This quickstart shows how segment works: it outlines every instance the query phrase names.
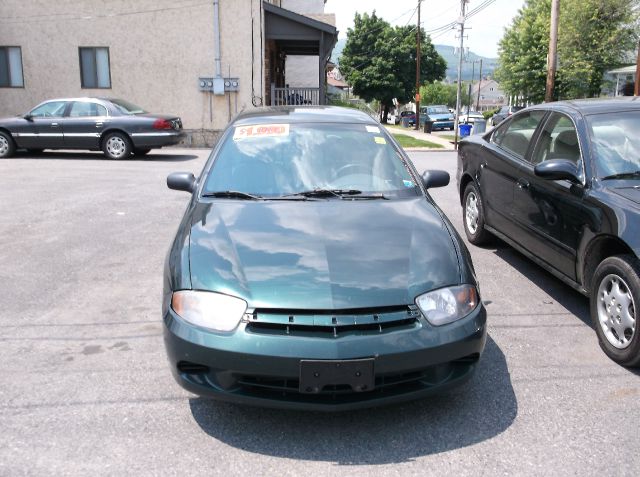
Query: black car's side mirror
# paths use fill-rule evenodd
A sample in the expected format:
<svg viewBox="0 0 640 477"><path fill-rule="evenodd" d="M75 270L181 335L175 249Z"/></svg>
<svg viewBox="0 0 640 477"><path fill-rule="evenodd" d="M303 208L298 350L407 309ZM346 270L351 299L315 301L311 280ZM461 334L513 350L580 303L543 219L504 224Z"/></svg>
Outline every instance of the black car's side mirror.
<svg viewBox="0 0 640 477"><path fill-rule="evenodd" d="M33 122L33 117L32 115L28 113L23 116L24 119L31 122L32 120Z"/></svg>
<svg viewBox="0 0 640 477"><path fill-rule="evenodd" d="M450 176L448 172L440 170L428 170L423 173L422 178L423 184L426 189L437 187L443 187L448 185L450 181Z"/></svg>
<svg viewBox="0 0 640 477"><path fill-rule="evenodd" d="M567 180L573 183L581 183L577 166L574 162L566 159L553 159L551 160L545 161L535 166L534 171L535 175L544 179L551 180Z"/></svg>
<svg viewBox="0 0 640 477"><path fill-rule="evenodd" d="M170 174L167 178L167 185L169 189L183 191L193 193L196 187L196 180L194 174L187 172L178 172Z"/></svg>

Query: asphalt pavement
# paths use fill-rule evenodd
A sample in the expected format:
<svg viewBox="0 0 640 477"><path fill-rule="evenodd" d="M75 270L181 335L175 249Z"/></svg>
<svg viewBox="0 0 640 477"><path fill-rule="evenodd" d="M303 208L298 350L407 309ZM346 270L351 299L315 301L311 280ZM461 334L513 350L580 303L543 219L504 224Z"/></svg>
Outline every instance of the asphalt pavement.
<svg viewBox="0 0 640 477"><path fill-rule="evenodd" d="M21 155L0 161L0 358L5 367L0 375L0 475L369 475L638 475L640 460L636 447L640 417L640 374L615 365L601 352L589 320L587 300L500 241L483 248L470 246L488 313L489 338L476 375L464 387L427 399L390 407L334 415L266 410L215 402L198 398L179 388L170 375L163 346L160 310L163 259L186 205L187 194L166 189L165 176L174 171L200 172L209 151L192 149L167 149L137 161L106 161L100 153L51 152L36 156ZM455 185L455 152L410 153L418 169L446 169L453 175L451 185L433 191L433 197L462 234L461 209Z"/></svg>

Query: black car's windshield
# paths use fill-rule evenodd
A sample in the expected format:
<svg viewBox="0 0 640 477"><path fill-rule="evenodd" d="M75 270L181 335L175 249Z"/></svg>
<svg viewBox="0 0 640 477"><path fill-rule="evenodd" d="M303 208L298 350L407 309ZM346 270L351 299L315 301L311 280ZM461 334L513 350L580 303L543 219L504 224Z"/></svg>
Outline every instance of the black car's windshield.
<svg viewBox="0 0 640 477"><path fill-rule="evenodd" d="M134 104L124 100L120 99L110 99L110 102L115 106L117 110L124 114L130 115L146 113L144 109Z"/></svg>
<svg viewBox="0 0 640 477"><path fill-rule="evenodd" d="M235 126L227 137L211 168L203 190L203 197L219 191L233 191L263 198L290 197L295 194L318 198L386 198L417 195L419 191L406 165L392 145L387 140L379 126L359 124L304 123L300 124L267 124Z"/></svg>
<svg viewBox="0 0 640 477"><path fill-rule="evenodd" d="M602 179L629 179L640 178L640 174L636 172L640 170L640 111L631 111L591 115L586 117L589 125L592 146L594 150L592 155L596 168L596 175Z"/></svg>

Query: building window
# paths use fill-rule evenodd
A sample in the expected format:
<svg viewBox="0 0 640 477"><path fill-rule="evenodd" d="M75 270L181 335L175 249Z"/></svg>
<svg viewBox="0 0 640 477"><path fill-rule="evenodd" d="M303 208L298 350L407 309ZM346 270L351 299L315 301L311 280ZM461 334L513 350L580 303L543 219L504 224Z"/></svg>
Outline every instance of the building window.
<svg viewBox="0 0 640 477"><path fill-rule="evenodd" d="M110 72L109 49L106 47L80 47L79 50L81 81L82 88L111 88Z"/></svg>
<svg viewBox="0 0 640 477"><path fill-rule="evenodd" d="M24 87L22 64L21 51L20 47L0 47L0 87L13 87L20 88Z"/></svg>

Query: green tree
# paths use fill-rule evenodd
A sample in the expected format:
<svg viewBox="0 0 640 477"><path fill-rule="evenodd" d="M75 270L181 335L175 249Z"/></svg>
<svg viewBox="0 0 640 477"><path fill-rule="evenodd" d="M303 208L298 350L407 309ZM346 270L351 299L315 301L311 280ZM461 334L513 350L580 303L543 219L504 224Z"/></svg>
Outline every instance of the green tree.
<svg viewBox="0 0 640 477"><path fill-rule="evenodd" d="M386 21L376 16L375 11L370 15L356 13L354 20L354 27L348 30L346 43L339 61L341 72L353 88L353 92L368 102L376 99L383 105L383 121L385 121L394 98L403 103L410 101L415 93L416 57L416 39L415 28L409 26L399 27L391 27ZM420 72L422 81L430 81L443 78L446 70L446 62L435 50L429 39L421 29L421 65Z"/></svg>
<svg viewBox="0 0 640 477"><path fill-rule="evenodd" d="M568 99L600 95L604 72L623 63L629 52L633 51L637 37L640 0L561 0L560 7L558 50L559 63L557 71L555 94L557 98ZM510 96L519 98L523 102L539 103L544 100L546 82L551 0L527 0L499 43L499 67L496 71L496 79Z"/></svg>
<svg viewBox="0 0 640 477"><path fill-rule="evenodd" d="M606 71L614 68L625 62L625 55L635 49L637 38L637 16L635 12L640 2L627 0L562 0L561 4L559 37L558 41L559 63L557 78L559 95L564 98L595 97L600 95L604 75Z"/></svg>
<svg viewBox="0 0 640 477"><path fill-rule="evenodd" d="M438 81L436 81L424 85L420 87L421 101L422 105L446 105L452 108L456 108L457 88L456 84L449 84ZM468 83L462 83L462 98L461 106L469 106L468 87Z"/></svg>
<svg viewBox="0 0 640 477"><path fill-rule="evenodd" d="M523 8L519 11L512 24L506 31L499 43L499 66L495 73L496 78L505 92L511 96L519 97L524 102L538 103L544 101L546 80L546 61L548 50L550 23L551 0L527 0Z"/></svg>

